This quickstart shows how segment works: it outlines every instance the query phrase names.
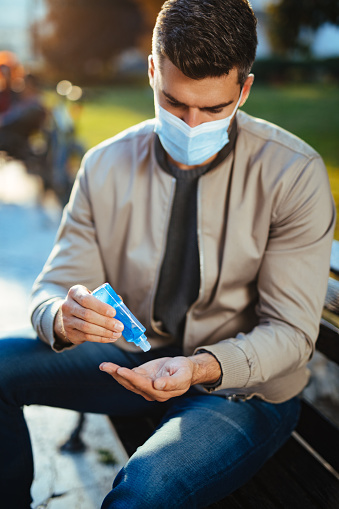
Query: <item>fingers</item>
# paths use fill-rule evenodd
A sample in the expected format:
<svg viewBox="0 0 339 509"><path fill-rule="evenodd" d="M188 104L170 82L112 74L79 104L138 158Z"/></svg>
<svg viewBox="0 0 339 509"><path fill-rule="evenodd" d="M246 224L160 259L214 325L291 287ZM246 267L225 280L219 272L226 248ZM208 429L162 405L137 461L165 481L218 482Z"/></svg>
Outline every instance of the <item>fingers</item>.
<svg viewBox="0 0 339 509"><path fill-rule="evenodd" d="M68 293L68 297L76 302L83 308L95 311L98 314L112 318L114 317L116 313L114 308L108 304L102 302L91 294L89 290L85 287L81 285L76 285L71 287Z"/></svg>
<svg viewBox="0 0 339 509"><path fill-rule="evenodd" d="M69 314L77 318L79 323L81 322L85 324L92 324L98 326L101 330L105 330L115 332L122 332L123 328L122 323L114 318L105 316L97 312L97 311L74 304L72 302L68 304L65 303L63 307L69 306ZM79 329L85 332L89 332L87 328L84 324L84 329Z"/></svg>
<svg viewBox="0 0 339 509"><path fill-rule="evenodd" d="M81 320L73 316L69 317L64 317L64 326L65 332L68 338L72 341L72 337L77 337L80 341L99 342L106 342L115 341L121 336L121 332L116 332L113 330L102 327L87 321Z"/></svg>
<svg viewBox="0 0 339 509"><path fill-rule="evenodd" d="M126 368L121 367L113 363L102 363L99 367L101 370L106 372L113 376L117 381L130 390L134 389L143 392L149 390L152 386L151 380L138 375L134 374L133 370Z"/></svg>
<svg viewBox="0 0 339 509"><path fill-rule="evenodd" d="M98 367L103 371L104 371L112 376L117 382L128 390L135 393L140 395L148 401L152 401L156 400L147 392L145 392L138 387L131 383L128 379L123 376L121 376L120 372L125 374L132 371L126 368L122 368L114 363L103 363Z"/></svg>
<svg viewBox="0 0 339 509"><path fill-rule="evenodd" d="M61 307L63 327L66 338L74 344L78 344L85 341L105 343L115 341L120 337L123 330L123 324L114 318L115 312L113 307L100 301L90 293L88 289L80 285L75 285L69 291L67 297Z"/></svg>
<svg viewBox="0 0 339 509"><path fill-rule="evenodd" d="M169 376L160 378L153 380L145 369L141 367L135 368L131 370L127 368L121 367L112 363L101 363L100 369L108 373L119 383L127 389L142 396L149 401L156 401L163 402L173 397L179 396L188 390L190 384L179 384L183 386L179 388L177 383L172 383Z"/></svg>
<svg viewBox="0 0 339 509"><path fill-rule="evenodd" d="M174 388L171 389L169 386L169 381L165 378L160 378L155 380L153 385L156 390L162 390L160 391L167 390L173 390ZM167 381L167 385L166 383Z"/></svg>

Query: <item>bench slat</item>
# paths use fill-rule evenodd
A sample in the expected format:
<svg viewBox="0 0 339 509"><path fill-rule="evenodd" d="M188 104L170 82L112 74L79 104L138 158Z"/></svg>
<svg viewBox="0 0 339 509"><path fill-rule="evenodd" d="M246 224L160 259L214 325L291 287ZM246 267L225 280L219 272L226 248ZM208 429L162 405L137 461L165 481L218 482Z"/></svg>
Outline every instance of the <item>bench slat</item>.
<svg viewBox="0 0 339 509"><path fill-rule="evenodd" d="M297 481L279 462L274 456L267 465L257 475L254 480L267 494L267 498L272 501L274 508L289 509L298 507L298 509L319 509L319 506L314 501L311 495L302 489Z"/></svg>
<svg viewBox="0 0 339 509"><path fill-rule="evenodd" d="M237 509L239 508L244 509L276 509L280 507L276 504L276 500L272 500L269 495L264 486L260 486L256 478L253 478L242 487L226 498L210 505L206 509ZM316 509L311 507L308 509Z"/></svg>
<svg viewBox="0 0 339 509"><path fill-rule="evenodd" d="M333 240L332 245L330 262L330 266L333 273L339 275L339 241L335 240Z"/></svg>
<svg viewBox="0 0 339 509"><path fill-rule="evenodd" d="M328 470L299 443L292 437L275 456L275 457L288 472L293 476L300 486L300 487L320 508L327 509L338 509L339 505L339 490L338 479ZM284 489L288 489L287 485ZM301 509L299 505L297 509Z"/></svg>
<svg viewBox="0 0 339 509"><path fill-rule="evenodd" d="M289 509L293 507L312 509L318 509L318 505L314 501L312 497L308 493L301 489L300 485L293 475L282 466L279 460L279 457L274 456L256 475L253 480L267 493L267 497L273 502L275 508L284 508Z"/></svg>
<svg viewBox="0 0 339 509"><path fill-rule="evenodd" d="M319 334L316 345L316 349L324 355L330 360L338 364L339 366L339 329L335 326L323 318L321 321Z"/></svg>
<svg viewBox="0 0 339 509"><path fill-rule="evenodd" d="M324 509L333 509L333 507L325 505L319 505L318 498L314 499L313 495L307 487L306 491L300 483L298 478L290 468L286 468L285 464L290 454L299 455L300 449L303 456L303 461L308 461L308 454L292 436L284 447L265 464L263 468L248 482L243 486L237 490L229 497L209 506L208 509L225 509L231 507L236 507L236 505L229 506L229 502L232 498L232 504L239 503L241 508L252 509L290 509L294 508L303 509L319 509L320 506ZM332 476L326 473L327 481L327 485L333 482ZM320 475L319 483L324 480ZM318 467L323 468L319 465L315 465Z"/></svg>
<svg viewBox="0 0 339 509"><path fill-rule="evenodd" d="M308 401L304 399L302 402L302 411L296 430L300 436L338 472L339 472L339 428L335 425L321 413ZM339 506L339 499L338 501L338 508Z"/></svg>

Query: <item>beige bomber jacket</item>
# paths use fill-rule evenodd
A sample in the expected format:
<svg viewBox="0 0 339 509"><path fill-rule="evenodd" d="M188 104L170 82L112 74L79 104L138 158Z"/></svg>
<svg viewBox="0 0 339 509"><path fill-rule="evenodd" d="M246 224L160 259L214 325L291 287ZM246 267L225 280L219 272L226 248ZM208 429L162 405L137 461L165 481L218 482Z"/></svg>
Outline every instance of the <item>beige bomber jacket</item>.
<svg viewBox="0 0 339 509"><path fill-rule="evenodd" d="M198 237L201 279L199 297L188 312L184 338L184 353L189 356L200 348L212 353L220 361L223 377L217 391L247 398L256 395L269 401L282 402L299 393L308 381L306 364L313 354L327 283L331 245L335 220L335 210L324 165L319 155L301 140L280 128L239 111L237 115L238 135L235 148L221 164L200 178L198 188ZM42 340L54 345L53 323L57 310L72 284L81 284L92 290L107 280L123 298L125 303L145 326L147 336L153 348L168 344L172 341L153 320L154 299L165 247L176 181L159 167L154 152L154 120L148 120L91 149L84 159L63 217L54 248L33 288L31 305L33 326ZM116 344L125 349L138 348L121 338Z"/></svg>

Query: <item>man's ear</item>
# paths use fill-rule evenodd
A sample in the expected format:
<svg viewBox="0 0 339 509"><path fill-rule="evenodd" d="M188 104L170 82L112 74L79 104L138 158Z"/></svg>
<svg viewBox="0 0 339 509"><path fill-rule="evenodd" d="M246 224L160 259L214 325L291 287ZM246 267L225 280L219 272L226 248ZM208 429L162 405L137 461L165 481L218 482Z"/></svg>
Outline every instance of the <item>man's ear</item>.
<svg viewBox="0 0 339 509"><path fill-rule="evenodd" d="M244 105L250 93L251 88L254 81L254 74L249 74L246 80L242 90L242 97L239 106L240 107Z"/></svg>
<svg viewBox="0 0 339 509"><path fill-rule="evenodd" d="M154 75L155 69L154 64L154 60L152 55L149 55L148 58L148 71L149 83L152 89L154 90Z"/></svg>

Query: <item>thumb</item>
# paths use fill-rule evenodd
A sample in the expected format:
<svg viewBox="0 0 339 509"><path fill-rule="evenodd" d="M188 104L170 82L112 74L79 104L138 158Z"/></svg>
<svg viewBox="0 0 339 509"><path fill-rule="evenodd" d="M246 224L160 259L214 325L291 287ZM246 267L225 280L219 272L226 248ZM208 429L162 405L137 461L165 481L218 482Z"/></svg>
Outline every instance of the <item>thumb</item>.
<svg viewBox="0 0 339 509"><path fill-rule="evenodd" d="M115 374L120 367L120 366L110 362L104 362L99 365L99 369L112 375Z"/></svg>
<svg viewBox="0 0 339 509"><path fill-rule="evenodd" d="M167 387L168 389L169 381L169 377L161 377L157 379L156 379L153 384L154 389L159 390L166 390Z"/></svg>

